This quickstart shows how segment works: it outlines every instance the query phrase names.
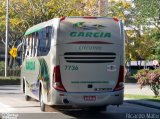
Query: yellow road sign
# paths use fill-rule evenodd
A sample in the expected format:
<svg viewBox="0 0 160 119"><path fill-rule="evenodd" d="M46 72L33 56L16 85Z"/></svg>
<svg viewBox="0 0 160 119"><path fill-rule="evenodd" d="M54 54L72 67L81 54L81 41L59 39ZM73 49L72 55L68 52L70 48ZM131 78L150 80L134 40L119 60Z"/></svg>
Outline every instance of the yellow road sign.
<svg viewBox="0 0 160 119"><path fill-rule="evenodd" d="M17 48L12 48L9 52L11 56L15 58L17 55Z"/></svg>

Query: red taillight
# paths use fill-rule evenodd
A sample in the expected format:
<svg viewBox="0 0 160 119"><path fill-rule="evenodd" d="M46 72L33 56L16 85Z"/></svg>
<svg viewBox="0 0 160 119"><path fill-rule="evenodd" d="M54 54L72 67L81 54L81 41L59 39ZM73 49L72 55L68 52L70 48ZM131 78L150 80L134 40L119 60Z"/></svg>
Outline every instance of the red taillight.
<svg viewBox="0 0 160 119"><path fill-rule="evenodd" d="M123 86L124 80L124 66L120 66L119 73L118 81L114 89L114 91L121 90L125 87Z"/></svg>
<svg viewBox="0 0 160 119"><path fill-rule="evenodd" d="M117 18L113 18L114 21L118 22L120 20Z"/></svg>
<svg viewBox="0 0 160 119"><path fill-rule="evenodd" d="M54 69L53 80L54 78L53 83L53 87L57 90L61 91L66 92L66 91L62 83L61 78L60 70L60 66L55 66Z"/></svg>
<svg viewBox="0 0 160 119"><path fill-rule="evenodd" d="M61 21L65 20L66 16L65 18L64 16L60 18L60 22Z"/></svg>

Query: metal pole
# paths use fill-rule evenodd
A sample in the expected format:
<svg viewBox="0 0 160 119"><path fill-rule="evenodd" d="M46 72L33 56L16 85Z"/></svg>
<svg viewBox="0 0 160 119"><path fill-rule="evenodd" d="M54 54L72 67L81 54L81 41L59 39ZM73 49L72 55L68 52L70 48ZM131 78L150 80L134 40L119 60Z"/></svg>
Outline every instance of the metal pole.
<svg viewBox="0 0 160 119"><path fill-rule="evenodd" d="M5 47L5 77L7 77L7 73L8 59L8 12L9 0L6 0L6 34Z"/></svg>
<svg viewBox="0 0 160 119"><path fill-rule="evenodd" d="M101 16L101 0L98 0L98 16Z"/></svg>

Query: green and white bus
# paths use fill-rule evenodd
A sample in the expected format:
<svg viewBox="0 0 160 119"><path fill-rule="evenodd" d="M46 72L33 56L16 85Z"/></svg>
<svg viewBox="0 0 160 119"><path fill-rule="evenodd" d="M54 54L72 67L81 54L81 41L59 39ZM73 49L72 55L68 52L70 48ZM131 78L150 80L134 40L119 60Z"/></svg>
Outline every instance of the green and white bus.
<svg viewBox="0 0 160 119"><path fill-rule="evenodd" d="M124 88L123 84L124 78L124 40L123 23L119 20L115 18L97 17L65 17L61 18L55 18L51 20L41 23L32 27L27 30L25 34L24 47L24 60L22 65L21 74L21 78L22 88L25 95L26 101L31 97L36 99L40 101L40 106L42 111L45 111L45 105L65 105L78 106L84 108L89 108L99 110L106 110L107 105L121 105L123 102L123 98Z"/></svg>

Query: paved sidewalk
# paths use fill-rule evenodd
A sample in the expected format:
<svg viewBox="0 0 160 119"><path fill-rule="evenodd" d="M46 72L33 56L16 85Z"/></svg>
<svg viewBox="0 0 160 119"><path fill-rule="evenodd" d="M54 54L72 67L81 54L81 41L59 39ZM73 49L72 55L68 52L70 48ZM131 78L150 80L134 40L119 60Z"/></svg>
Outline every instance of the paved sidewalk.
<svg viewBox="0 0 160 119"><path fill-rule="evenodd" d="M134 83L125 83L124 95L125 94L130 94L143 95L154 96L154 94L148 86L145 87L141 89L139 88L138 84ZM141 99L137 99L125 98L124 100L126 101L124 102L136 104L149 107L153 108L160 109L160 103L158 102L145 100Z"/></svg>
<svg viewBox="0 0 160 119"><path fill-rule="evenodd" d="M125 84L124 88L125 87L124 93L127 94L132 94L141 95L145 95L154 96L154 94L151 90L149 86L143 87L145 88L140 89L139 85L135 83L125 83L124 86Z"/></svg>

